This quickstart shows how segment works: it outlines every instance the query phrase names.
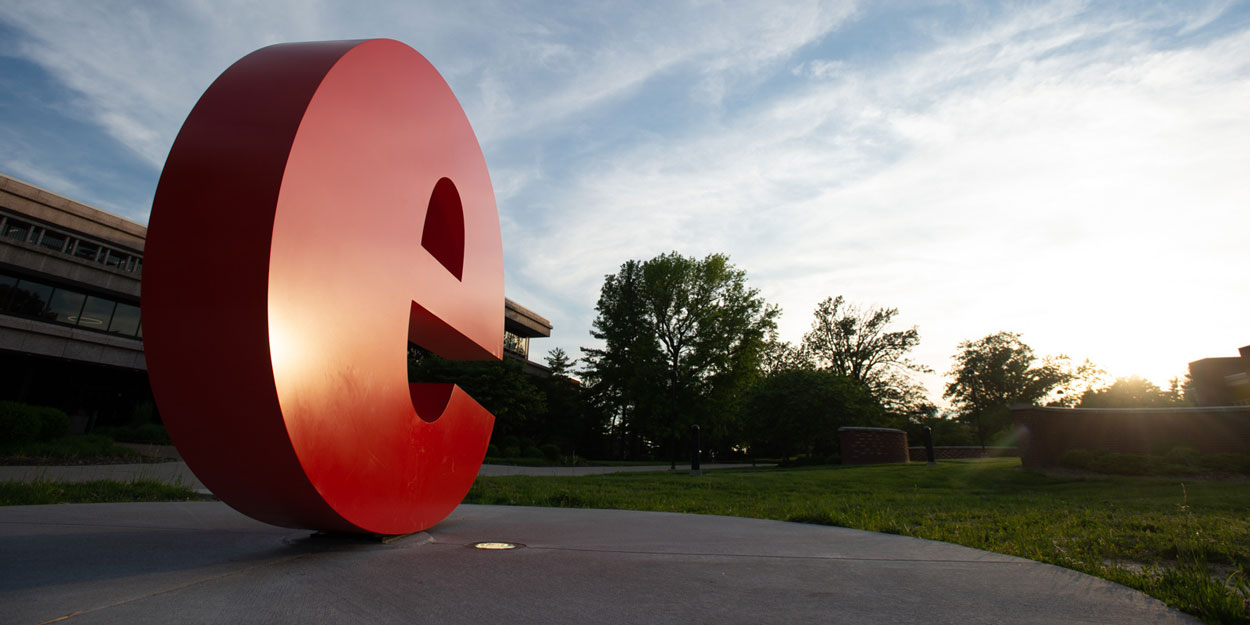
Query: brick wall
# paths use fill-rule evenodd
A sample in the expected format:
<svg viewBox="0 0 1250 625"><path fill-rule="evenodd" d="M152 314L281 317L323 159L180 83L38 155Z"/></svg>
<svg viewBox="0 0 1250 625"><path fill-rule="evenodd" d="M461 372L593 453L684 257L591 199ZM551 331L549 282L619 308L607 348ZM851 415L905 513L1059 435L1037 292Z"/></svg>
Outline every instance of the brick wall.
<svg viewBox="0 0 1250 625"><path fill-rule="evenodd" d="M991 447L969 446L935 446L934 449L937 460L950 459L999 457L1020 457L1020 450L1016 447ZM928 458L925 447L921 446L911 446L909 450L911 462L927 462Z"/></svg>
<svg viewBox="0 0 1250 625"><path fill-rule="evenodd" d="M847 465L890 463L907 463L909 456L906 432L896 429L860 427L841 427L838 431L840 444L842 463Z"/></svg>
<svg viewBox="0 0 1250 625"><path fill-rule="evenodd" d="M1218 407L1143 409L1074 409L1021 406L1012 408L1012 417L1020 436L1022 464L1027 468L1056 466L1061 455L1071 449L1104 450L1122 453L1150 453L1172 445L1185 445L1204 453L1250 453L1250 407Z"/></svg>

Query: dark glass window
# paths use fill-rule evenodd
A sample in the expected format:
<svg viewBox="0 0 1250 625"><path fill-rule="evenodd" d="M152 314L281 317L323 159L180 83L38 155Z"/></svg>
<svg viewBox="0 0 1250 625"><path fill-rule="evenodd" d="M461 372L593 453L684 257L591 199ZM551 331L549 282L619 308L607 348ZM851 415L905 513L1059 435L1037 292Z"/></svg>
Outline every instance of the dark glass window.
<svg viewBox="0 0 1250 625"><path fill-rule="evenodd" d="M83 241L78 241L74 249L74 256L88 260L93 261L95 260L99 250L99 246Z"/></svg>
<svg viewBox="0 0 1250 625"><path fill-rule="evenodd" d="M41 246L58 251L63 251L68 238L66 235L50 230L45 230L40 242Z"/></svg>
<svg viewBox="0 0 1250 625"><path fill-rule="evenodd" d="M15 314L39 317L43 317L48 302L52 295L53 287L24 280L19 280L8 304L8 310Z"/></svg>
<svg viewBox="0 0 1250 625"><path fill-rule="evenodd" d="M109 332L121 334L128 336L135 336L139 323L140 311L139 307L123 303L117 303L116 308L113 313L111 321L108 327Z"/></svg>
<svg viewBox="0 0 1250 625"><path fill-rule="evenodd" d="M116 267L124 265L125 261L125 257L112 250L105 250L105 253L103 261L105 265L112 267Z"/></svg>
<svg viewBox="0 0 1250 625"><path fill-rule="evenodd" d="M111 317L116 303L110 300L89 295L77 320L78 326L101 330L109 328Z"/></svg>
<svg viewBox="0 0 1250 625"><path fill-rule="evenodd" d="M11 276L4 275L0 275L0 311L7 310L11 293L16 287L17 279Z"/></svg>
<svg viewBox="0 0 1250 625"><path fill-rule="evenodd" d="M4 226L3 236L10 239L25 242L27 239L32 228L30 224L12 219L8 219Z"/></svg>
<svg viewBox="0 0 1250 625"><path fill-rule="evenodd" d="M522 337L509 332L505 331L504 338L504 342L503 346L505 350L524 356L528 357L529 341L529 337Z"/></svg>
<svg viewBox="0 0 1250 625"><path fill-rule="evenodd" d="M80 293L63 289L55 289L49 304L47 317L53 321L72 324L77 322L78 318L81 313L86 296Z"/></svg>

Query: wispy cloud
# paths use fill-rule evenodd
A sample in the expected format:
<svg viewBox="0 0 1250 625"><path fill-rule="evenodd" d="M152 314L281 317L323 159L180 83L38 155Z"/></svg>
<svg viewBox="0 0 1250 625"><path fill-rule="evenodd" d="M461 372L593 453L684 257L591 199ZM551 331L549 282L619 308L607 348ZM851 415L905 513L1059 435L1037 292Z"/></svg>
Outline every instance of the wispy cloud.
<svg viewBox="0 0 1250 625"><path fill-rule="evenodd" d="M1244 279L1244 232L1250 231L1250 114L1250 18L1236 3L1110 5L1067 0L1011 6L994 3L919 3L907 10L854 3L648 3L625 7L482 2L422 6L378 2L364 10L334 2L198 2L151 7L108 2L71 5L50 1L12 3L1 19L21 34L17 54L36 63L69 89L72 115L100 128L156 172L182 120L203 89L232 61L260 46L280 41L388 36L410 43L433 61L456 91L482 141L499 199L511 296L552 317L557 333L535 349L585 345L601 278L627 260L673 250L696 255L727 251L771 301L784 306L783 338L799 338L817 301L839 293L856 302L900 307L902 323L921 326L920 361L943 372L957 342L1001 329L1019 330L1040 350L1090 357L1116 374L1143 373L1158 380L1182 371L1185 361L1234 348L1250 298ZM27 170L72 190L74 178L47 164L20 163Z"/></svg>

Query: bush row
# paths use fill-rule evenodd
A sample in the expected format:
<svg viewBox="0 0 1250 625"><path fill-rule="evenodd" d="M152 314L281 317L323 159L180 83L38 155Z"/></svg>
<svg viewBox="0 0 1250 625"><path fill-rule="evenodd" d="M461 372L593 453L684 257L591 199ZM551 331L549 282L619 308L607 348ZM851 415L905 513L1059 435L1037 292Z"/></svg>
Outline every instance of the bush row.
<svg viewBox="0 0 1250 625"><path fill-rule="evenodd" d="M35 406L9 401L0 401L0 449L12 449L35 443L52 441L68 435L70 430L70 421L68 415L62 411L54 408Z"/></svg>
<svg viewBox="0 0 1250 625"><path fill-rule="evenodd" d="M165 427L161 425L148 423L141 425L98 427L93 429L92 433L108 436L118 442L160 445L168 445L172 444Z"/></svg>
<svg viewBox="0 0 1250 625"><path fill-rule="evenodd" d="M544 460L550 462L558 462L562 455L559 447L553 444L546 444L536 447L531 444L525 447L515 444L502 447L492 443L487 449L486 457L510 459L514 458Z"/></svg>
<svg viewBox="0 0 1250 625"><path fill-rule="evenodd" d="M1250 474L1250 454L1221 453L1217 454L1203 454L1189 447L1175 447L1161 454L1135 454L1111 452L1104 450L1070 450L1061 455L1059 462L1063 467L1117 475L1186 475L1208 473Z"/></svg>

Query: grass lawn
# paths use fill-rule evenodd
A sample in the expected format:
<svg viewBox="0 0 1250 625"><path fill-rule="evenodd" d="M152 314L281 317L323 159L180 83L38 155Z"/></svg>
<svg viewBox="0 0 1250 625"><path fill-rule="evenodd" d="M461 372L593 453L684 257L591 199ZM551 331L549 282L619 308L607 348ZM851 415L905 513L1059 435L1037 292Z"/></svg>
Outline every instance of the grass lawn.
<svg viewBox="0 0 1250 625"><path fill-rule="evenodd" d="M10 447L0 449L0 465L53 465L76 464L99 464L125 462L143 462L152 460L133 450L115 445L112 438L96 434L86 435L67 435L48 442L34 442L14 448Z"/></svg>
<svg viewBox="0 0 1250 625"><path fill-rule="evenodd" d="M923 464L791 469L738 469L709 472L694 478L685 471L573 477L479 477L465 503L667 511L738 516L832 525L933 539L1064 566L1136 588L1211 623L1247 623L1245 600L1250 591L1250 482L1132 477L1057 477L1023 471L1015 458L943 462L934 467Z"/></svg>
<svg viewBox="0 0 1250 625"><path fill-rule="evenodd" d="M207 499L188 487L168 485L153 481L118 482L114 481L96 481L73 483L42 481L28 482L0 481L0 506L57 504L64 503L103 503L169 501L193 501Z"/></svg>

